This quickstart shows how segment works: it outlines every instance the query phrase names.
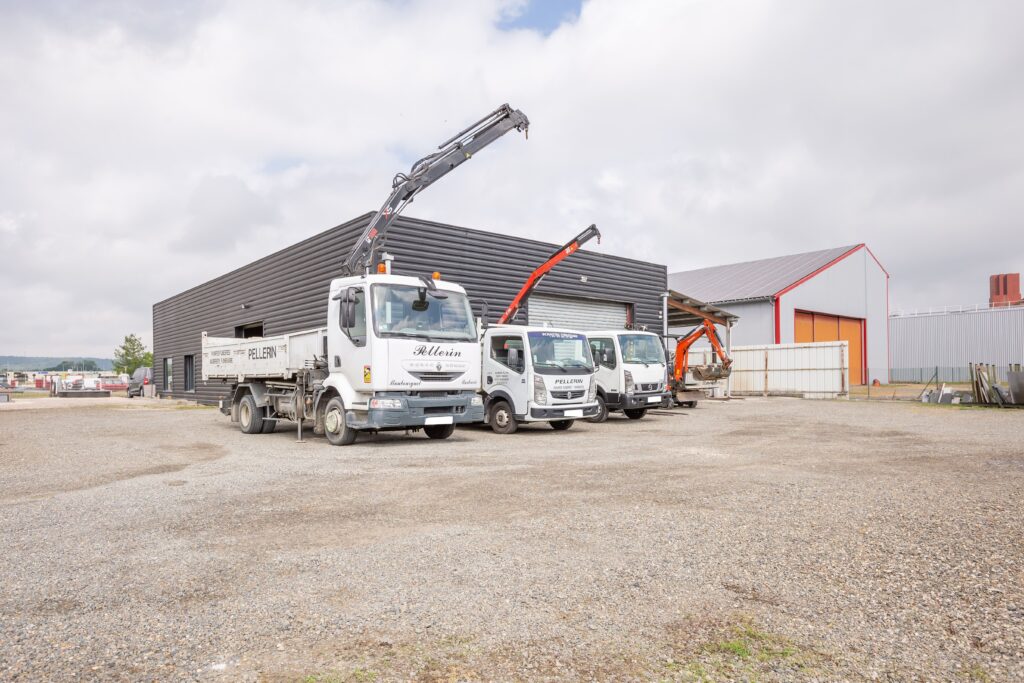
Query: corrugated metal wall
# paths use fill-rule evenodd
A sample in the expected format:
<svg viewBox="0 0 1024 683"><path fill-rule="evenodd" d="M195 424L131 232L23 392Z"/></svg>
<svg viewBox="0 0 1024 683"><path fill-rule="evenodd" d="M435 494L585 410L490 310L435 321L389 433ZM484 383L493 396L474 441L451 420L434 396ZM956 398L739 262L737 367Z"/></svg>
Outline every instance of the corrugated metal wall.
<svg viewBox="0 0 1024 683"><path fill-rule="evenodd" d="M746 346L732 347L732 359L731 390L734 395L777 395L807 398L847 398L849 385L848 348L847 341L793 344ZM691 350L690 361L691 365L712 363L710 350L695 353Z"/></svg>
<svg viewBox="0 0 1024 683"><path fill-rule="evenodd" d="M623 329L628 321L628 307L622 303L584 299L547 294L535 293L530 299L530 311L528 321L530 325L541 325L562 326L581 331L616 329Z"/></svg>
<svg viewBox="0 0 1024 683"><path fill-rule="evenodd" d="M200 337L203 330L214 336L233 336L236 326L263 321L266 336L325 325L328 287L360 232L370 219L369 213L154 305L153 310L155 383L158 389L164 387L162 358L174 358L172 396L215 402L225 390L219 383L201 381ZM394 273L415 276L440 271L445 278L463 285L471 298L487 301L489 320L496 321L531 271L560 246L400 216L390 230L384 249L395 256ZM633 306L635 322L661 330L661 294L667 289L667 267L590 251L580 251L556 267L544 280L537 292L618 302ZM195 355L196 392L184 393L184 358L186 354ZM528 320L528 305L519 320ZM474 301L474 311L479 315L482 307Z"/></svg>
<svg viewBox="0 0 1024 683"><path fill-rule="evenodd" d="M938 382L958 382L969 381L969 363L989 363L997 366L1000 378L1005 379L1006 367L1012 363L1024 363L1024 307L1012 307L889 317L893 381L914 382L928 382L938 369Z"/></svg>

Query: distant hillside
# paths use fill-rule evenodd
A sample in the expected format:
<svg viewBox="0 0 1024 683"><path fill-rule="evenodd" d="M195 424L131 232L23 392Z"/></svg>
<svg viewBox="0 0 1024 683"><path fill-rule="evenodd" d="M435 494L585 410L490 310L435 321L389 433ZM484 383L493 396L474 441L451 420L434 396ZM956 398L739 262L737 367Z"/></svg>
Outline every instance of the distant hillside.
<svg viewBox="0 0 1024 683"><path fill-rule="evenodd" d="M76 363L80 364L86 361L92 361L102 370L112 370L113 366L112 359L89 357L36 357L14 356L0 356L0 370L19 371L37 371L60 366L62 362L66 361L68 371L74 368Z"/></svg>

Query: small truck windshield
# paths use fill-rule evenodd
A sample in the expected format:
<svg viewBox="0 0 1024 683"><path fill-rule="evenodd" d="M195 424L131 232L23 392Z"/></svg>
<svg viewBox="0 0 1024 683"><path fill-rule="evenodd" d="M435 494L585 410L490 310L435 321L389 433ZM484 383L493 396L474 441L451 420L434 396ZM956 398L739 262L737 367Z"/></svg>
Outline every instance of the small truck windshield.
<svg viewBox="0 0 1024 683"><path fill-rule="evenodd" d="M530 331L528 335L532 360L535 371L541 374L591 374L594 370L592 356L587 338L583 334L562 332Z"/></svg>
<svg viewBox="0 0 1024 683"><path fill-rule="evenodd" d="M373 322L376 333L381 337L406 337L436 341L476 341L477 334L469 302L465 294L444 290L440 290L447 298L435 298L426 288L408 285L394 285L376 284L371 287L373 303Z"/></svg>
<svg viewBox="0 0 1024 683"><path fill-rule="evenodd" d="M619 334L619 342L622 353L622 359L624 363L656 364L665 364L664 350L658 338L652 335L640 334Z"/></svg>

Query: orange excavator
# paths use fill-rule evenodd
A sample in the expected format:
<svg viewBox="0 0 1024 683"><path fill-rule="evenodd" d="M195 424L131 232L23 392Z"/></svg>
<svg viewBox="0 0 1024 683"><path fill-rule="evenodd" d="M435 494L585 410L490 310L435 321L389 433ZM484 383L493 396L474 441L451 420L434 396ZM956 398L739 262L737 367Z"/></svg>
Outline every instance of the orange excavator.
<svg viewBox="0 0 1024 683"><path fill-rule="evenodd" d="M694 379L698 381L714 381L726 378L730 375L732 362L726 352L713 322L707 319L677 341L672 379L672 389L678 404L694 406L693 392L687 391L685 384L687 372L691 371ZM717 362L707 365L689 366L689 352L694 343L705 335L712 347L713 354Z"/></svg>
<svg viewBox="0 0 1024 683"><path fill-rule="evenodd" d="M579 249L583 244L596 236L599 244L601 235L595 224L591 225L556 251L542 264L535 269L530 275L511 303L499 319L497 324L509 324L514 320L522 305L547 273L556 265Z"/></svg>

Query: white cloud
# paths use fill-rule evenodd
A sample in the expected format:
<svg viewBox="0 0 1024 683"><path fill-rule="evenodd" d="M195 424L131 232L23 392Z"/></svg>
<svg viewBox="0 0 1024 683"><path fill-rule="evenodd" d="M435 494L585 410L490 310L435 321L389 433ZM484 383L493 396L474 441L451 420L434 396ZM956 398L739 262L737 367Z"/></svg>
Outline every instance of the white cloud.
<svg viewBox="0 0 1024 683"><path fill-rule="evenodd" d="M929 2L631 2L589 0L576 20L549 34L495 28L502 17L522 11L522 2L465 0L343 3L271 1L155 4L53 1L0 8L0 130L6 131L0 152L0 285L4 292L0 321L0 352L106 354L129 331L149 332L151 303L380 205L392 175L467 123L507 100L532 118L529 143L510 135L420 196L408 211L415 216L558 241L594 221L603 230L602 251L653 260L678 269L867 241L892 274L895 307L984 301L989 273L1024 269L1024 234L1016 220L1024 212L1022 46L1015 33L1024 16L1020 3L940 4Z"/></svg>

